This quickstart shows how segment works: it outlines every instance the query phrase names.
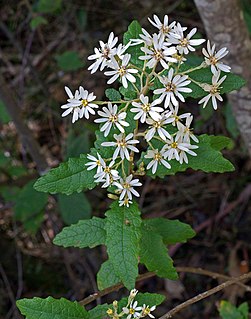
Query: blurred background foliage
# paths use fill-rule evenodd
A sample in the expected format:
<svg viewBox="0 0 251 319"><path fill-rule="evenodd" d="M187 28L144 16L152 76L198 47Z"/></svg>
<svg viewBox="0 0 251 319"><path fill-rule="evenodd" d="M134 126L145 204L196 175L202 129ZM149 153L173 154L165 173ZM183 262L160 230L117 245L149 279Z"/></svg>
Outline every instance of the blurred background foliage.
<svg viewBox="0 0 251 319"><path fill-rule="evenodd" d="M95 126L92 122L80 121L72 125L69 118L62 119L60 105L65 104L66 96L64 90L65 84L74 90L81 84L90 91L94 91L98 98L104 98L106 79L101 73L91 76L87 69L89 63L87 59L100 39L105 41L111 30L122 39L122 34L133 19L137 19L146 28L150 28L146 18L155 13L161 17L165 14L189 28L197 27L202 36L206 37L203 25L192 0L165 0L157 2L152 0L123 0L119 1L105 0L72 0L1 1L0 8L0 72L10 87L20 113L20 120L28 127L39 144L41 152L49 167L54 167L64 160L88 152L93 143ZM101 217L109 202L102 189L66 196L52 196L36 192L32 187L38 176L36 165L22 144L6 105L0 99L0 252L0 318L20 318L14 304L15 298L53 294L77 300L96 290L95 275L106 253L100 247L92 252L86 249L84 254L76 249L61 250L51 244L53 238L63 226L94 215ZM171 218L180 218L196 227L233 203L250 180L250 165L245 148L242 144L230 104L226 101L218 113L209 107L203 109L188 100L186 107L197 117L194 123L195 132L224 135L232 138L232 150L226 150L226 156L236 165L236 172L222 176L189 171L184 174L161 181L146 181L140 206L147 217L164 216ZM221 227L213 224L196 237L191 244L183 246L177 253L177 263L199 266L230 274L242 272L241 262L245 261L248 267L251 237L250 232L250 205L245 197L239 206L235 204ZM201 278L183 276L173 289L170 282L154 279L138 288L162 292L169 296L168 307L194 294L204 286L215 282L211 279L201 282ZM202 318L206 318L213 310L216 299L212 298L186 312L183 318ZM242 0L245 20L251 33L251 4L249 0ZM236 293L230 299L234 303L245 295ZM201 59L200 52L194 59ZM223 314L222 319L231 319Z"/></svg>

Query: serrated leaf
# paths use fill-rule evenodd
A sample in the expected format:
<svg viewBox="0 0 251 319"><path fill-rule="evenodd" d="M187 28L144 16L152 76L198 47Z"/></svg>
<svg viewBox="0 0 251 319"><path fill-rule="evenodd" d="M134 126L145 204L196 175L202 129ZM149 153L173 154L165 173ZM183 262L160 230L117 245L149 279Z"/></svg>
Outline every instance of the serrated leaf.
<svg viewBox="0 0 251 319"><path fill-rule="evenodd" d="M58 202L60 210L60 212L64 222L69 225L77 223L79 220L84 219L90 218L92 209L90 204L85 194L83 193L73 193L75 194L67 195L59 194L58 197ZM72 210L72 207L74 207L74 210Z"/></svg>
<svg viewBox="0 0 251 319"><path fill-rule="evenodd" d="M88 130L85 130L83 133L77 136L76 136L72 133L69 134L67 138L67 144L66 148L67 148L65 160L72 157L78 157L82 154L84 154L88 152L90 148L90 135Z"/></svg>
<svg viewBox="0 0 251 319"><path fill-rule="evenodd" d="M161 304L165 299L166 297L164 295L152 293L138 293L136 296L135 300L137 300L139 305L141 305L145 304L151 307L155 305L157 306Z"/></svg>
<svg viewBox="0 0 251 319"><path fill-rule="evenodd" d="M138 39L140 34L142 34L142 29L138 21L134 20L128 27L128 29L123 38L123 44L127 44L132 39ZM139 67L143 67L144 63L144 61L138 59L140 55L141 57L143 54L140 48L141 48L142 44L140 44L138 45L129 47L126 52L131 54L131 58L130 62L135 65Z"/></svg>
<svg viewBox="0 0 251 319"><path fill-rule="evenodd" d="M168 256L168 251L164 243L163 244L162 236L152 231L144 224L142 227L142 237L140 243L140 262L144 264L149 271L153 271L160 277L168 278L173 280L178 278L177 272L173 266L173 261L169 255Z"/></svg>
<svg viewBox="0 0 251 319"><path fill-rule="evenodd" d="M141 223L140 213L137 205L135 202L128 207L123 206L119 208L118 201L112 203L110 210L106 212L107 219L105 227L106 231L106 243L109 260L113 265L115 273L120 279L122 281L126 288L130 289L134 288L136 279L138 272L139 240L140 242L141 231L140 227Z"/></svg>
<svg viewBox="0 0 251 319"><path fill-rule="evenodd" d="M109 88L105 90L105 94L107 98L111 101L117 101L121 100L121 96L119 92L119 91L116 90L112 88Z"/></svg>
<svg viewBox="0 0 251 319"><path fill-rule="evenodd" d="M22 314L28 319L88 319L88 312L80 304L76 302L72 302L68 300L63 298L59 299L55 299L51 297L44 299L36 297L32 299L22 299L17 301L17 306Z"/></svg>
<svg viewBox="0 0 251 319"><path fill-rule="evenodd" d="M99 290L102 290L106 288L114 285L121 281L119 277L116 274L112 263L108 260L102 264L100 269L97 275L97 283Z"/></svg>
<svg viewBox="0 0 251 319"><path fill-rule="evenodd" d="M159 165L157 171L153 175L151 170L147 170L147 175L154 177L158 176L162 178L167 175L173 175L178 172L182 172L189 168L196 170L201 170L205 172L213 172L218 173L229 172L234 171L234 167L232 163L223 157L222 153L212 146L217 144L217 138L219 138L221 146L223 146L222 144L223 138L215 136L210 136L205 134L198 137L199 141L198 146L200 147L195 150L197 156L192 156L188 154L188 164L185 163L181 164L175 160L170 160L171 169L166 169L163 165ZM155 148L161 149L164 144L158 141L154 141L153 144ZM147 165L150 161L143 158L143 162ZM227 143L225 147L229 145L229 139L224 139ZM210 143L213 142L213 145Z"/></svg>
<svg viewBox="0 0 251 319"><path fill-rule="evenodd" d="M65 51L63 54L59 55L56 56L56 60L59 68L64 71L74 71L79 69L83 67L83 65L84 65L77 52L75 51Z"/></svg>
<svg viewBox="0 0 251 319"><path fill-rule="evenodd" d="M105 219L98 218L94 216L92 219L79 221L77 224L66 227L54 238L53 243L59 246L68 247L76 247L80 248L91 247L91 248L105 243L106 238L105 223Z"/></svg>
<svg viewBox="0 0 251 319"><path fill-rule="evenodd" d="M183 243L187 241L189 239L195 236L196 234L190 225L183 223L178 220L171 220L163 218L155 218L151 219L145 219L144 222L143 222L147 229L151 229L151 231L157 233L162 237L163 241L166 245L178 243Z"/></svg>
<svg viewBox="0 0 251 319"><path fill-rule="evenodd" d="M241 307L241 309L238 308L230 303L231 302L225 301L224 300L220 302L219 312L222 319L248 319L248 312L247 305L242 306L243 304L239 307Z"/></svg>
<svg viewBox="0 0 251 319"><path fill-rule="evenodd" d="M119 88L119 92L123 95L125 100L132 100L137 98L137 93L131 83L128 83L128 87L127 89L123 87L123 86Z"/></svg>
<svg viewBox="0 0 251 319"><path fill-rule="evenodd" d="M85 165L88 161L86 155L81 155L80 158L71 158L66 162L60 164L59 167L51 169L48 173L38 179L33 187L38 191L43 192L48 192L52 194L59 193L69 195L75 192L80 192L85 189L93 189L96 185L94 181L95 170L87 170Z"/></svg>
<svg viewBox="0 0 251 319"><path fill-rule="evenodd" d="M230 149L232 148L233 142L229 137L221 136L212 136L214 135L210 136L210 144L215 150L220 151L225 148Z"/></svg>

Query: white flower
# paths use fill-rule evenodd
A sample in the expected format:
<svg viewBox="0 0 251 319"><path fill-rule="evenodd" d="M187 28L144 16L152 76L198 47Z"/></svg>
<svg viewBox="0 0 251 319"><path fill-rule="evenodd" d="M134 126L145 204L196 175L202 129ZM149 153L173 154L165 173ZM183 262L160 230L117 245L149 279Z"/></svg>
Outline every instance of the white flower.
<svg viewBox="0 0 251 319"><path fill-rule="evenodd" d="M132 56L128 53L124 55L120 65L118 63L113 56L112 58L111 56L111 63L109 63L109 68L111 68L115 70L113 71L107 71L103 73L108 76L113 76L106 83L110 84L117 80L116 79L120 78L122 82L122 85L127 89L128 85L127 81L134 83L136 82L136 79L132 74L138 73L138 70L131 68L127 67L131 57Z"/></svg>
<svg viewBox="0 0 251 319"><path fill-rule="evenodd" d="M170 32L173 28L175 26L176 22L171 22L173 23L168 24L168 15L165 15L164 18L164 22L162 23L158 17L157 15L153 15L153 22L149 17L148 19L150 23L158 29L159 29L159 35L162 36L168 36Z"/></svg>
<svg viewBox="0 0 251 319"><path fill-rule="evenodd" d="M167 63L168 62L177 62L177 60L172 57L177 51L174 46L169 48L165 45L164 41L164 37L159 38L157 34L153 34L153 47L148 48L144 47L140 48L145 54L144 56L140 56L139 59L142 60L149 60L146 64L147 67L152 68L159 62L161 63L162 67L168 69L169 67Z"/></svg>
<svg viewBox="0 0 251 319"><path fill-rule="evenodd" d="M141 313L142 317L149 316L151 318L156 318L150 313L156 309L156 306L155 305L151 307L147 306L145 305L147 304L143 304L142 311Z"/></svg>
<svg viewBox="0 0 251 319"><path fill-rule="evenodd" d="M191 51L195 51L194 47L192 46L197 46L201 44L207 40L203 39L191 39L196 32L197 30L197 28L193 28L188 34L187 36L184 36L183 29L179 23L178 23L175 29L175 32L170 34L169 41L173 44L177 45L176 47L180 54L188 54L190 50Z"/></svg>
<svg viewBox="0 0 251 319"><path fill-rule="evenodd" d="M212 85L208 84L205 84L203 87L204 91L209 92L209 94L207 95L198 102L200 104L204 103L203 104L203 108L205 108L211 97L212 101L213 107L216 111L217 109L217 98L219 101L223 101L223 99L220 94L220 86L226 78L227 77L226 75L219 79L220 77L220 71L217 71L216 74L213 75L212 80Z"/></svg>
<svg viewBox="0 0 251 319"><path fill-rule="evenodd" d="M116 49L116 54L114 55L116 55L122 60L124 56L125 52L128 48L128 47L132 45L131 41L130 41L125 45L124 45L120 43Z"/></svg>
<svg viewBox="0 0 251 319"><path fill-rule="evenodd" d="M194 142L198 143L199 142L198 138L194 135L192 129L190 128L191 122L192 124L193 117L194 116L190 115L186 117L186 120L185 125L178 121L177 124L178 131L176 135L178 139L179 137L182 141L190 143L190 137Z"/></svg>
<svg viewBox="0 0 251 319"><path fill-rule="evenodd" d="M122 308L123 312L127 315L127 319L135 318L139 318L141 314L137 311L141 311L142 309L142 307L137 307L138 302L136 300L134 303L130 303L130 304L129 308L125 307Z"/></svg>
<svg viewBox="0 0 251 319"><path fill-rule="evenodd" d="M104 142L100 145L109 147L112 146L116 146L116 148L113 155L113 160L115 160L120 154L120 156L123 161L125 157L129 162L130 160L130 156L129 151L138 152L140 151L133 145L139 143L139 141L137 140L133 140L133 133L128 134L126 137L122 133L118 135L116 134L114 134L114 139L115 137L116 142Z"/></svg>
<svg viewBox="0 0 251 319"><path fill-rule="evenodd" d="M103 123L105 124L101 126L100 131L103 132L105 137L108 136L109 133L112 127L112 126L116 126L119 130L120 132L124 133L124 129L123 126L130 126L128 125L130 124L125 121L126 116L126 112L116 113L118 112L118 108L116 104L114 105L113 106L111 102L108 102L108 107L103 107L102 111L98 111L98 115L102 117L93 121L99 123Z"/></svg>
<svg viewBox="0 0 251 319"><path fill-rule="evenodd" d="M99 153L97 153L97 159L95 156L88 154L87 157L90 161L85 164L85 166L89 166L87 168L87 170L91 170L95 168L97 168L97 172L95 173L99 173L103 171L103 166L105 166L105 162L104 161L101 157Z"/></svg>
<svg viewBox="0 0 251 319"><path fill-rule="evenodd" d="M140 196L138 192L133 187L142 186L142 183L139 182L139 179L133 179L132 180L133 176L131 173L124 181L121 177L119 184L118 182L114 182L114 186L115 184L117 186L119 191L121 191L121 193L119 199L121 202L125 197L128 198L130 200L132 200L132 194L137 197L139 197Z"/></svg>
<svg viewBox="0 0 251 319"><path fill-rule="evenodd" d="M145 136L146 141L150 141L157 132L158 134L162 140L166 140L166 139L171 137L170 135L163 126L172 122L174 120L168 118L170 117L171 112L169 112L161 117L161 119L157 121L155 121L151 119L150 118L146 119L146 123L152 126L147 132Z"/></svg>
<svg viewBox="0 0 251 319"><path fill-rule="evenodd" d="M160 78L160 82L165 86L163 88L157 89L154 90L154 94L161 94L160 98L163 100L165 99L165 105L164 103L165 108L168 108L170 101L172 102L174 106L178 105L178 101L176 97L180 99L182 102L186 102L184 98L180 92L184 92L189 93L193 91L190 88L184 87L191 83L190 79L189 81L187 75L183 75L178 74L174 76L174 69L172 68L171 67L168 73L168 75L166 78L165 76Z"/></svg>
<svg viewBox="0 0 251 319"><path fill-rule="evenodd" d="M79 90L76 90L74 96L71 91L68 87L64 87L66 92L69 97L68 102L67 104L61 106L62 109L66 109L66 110L62 115L63 117L73 112L72 124L73 123L79 118L82 118L83 116L87 119L89 119L89 113L93 114L94 116L95 112L93 108L98 108L98 104L90 103L95 100L96 96L92 93L90 93L81 86L80 85Z"/></svg>
<svg viewBox="0 0 251 319"><path fill-rule="evenodd" d="M119 200L119 205L120 207L123 206L129 207L130 205L131 203L132 205L132 201L127 198L126 198L122 200Z"/></svg>
<svg viewBox="0 0 251 319"><path fill-rule="evenodd" d="M170 119L170 124L171 122L173 126L175 126L183 119L189 118L188 117L192 114L190 113L184 113L180 115L178 115L179 108L179 104L178 104L174 107L170 102L169 107L170 111L166 114L168 114L168 118Z"/></svg>
<svg viewBox="0 0 251 319"><path fill-rule="evenodd" d="M155 100L151 103L149 103L149 97L142 94L141 93L140 98L141 103L136 102L132 102L132 105L135 107L130 109L131 112L136 113L137 113L134 117L135 120L140 120L141 123L145 123L146 119L146 116L149 115L153 120L157 121L161 119L161 115L159 113L165 111L160 107L156 107L156 105L160 104L162 100L158 99Z"/></svg>
<svg viewBox="0 0 251 319"><path fill-rule="evenodd" d="M158 166L159 164L163 164L166 168L170 169L171 167L171 166L166 160L165 162L164 155L165 150L163 146L159 153L158 149L152 150L148 150L146 155L143 157L150 159L152 159L147 166L147 169L151 169L152 167L152 173L155 174Z"/></svg>
<svg viewBox="0 0 251 319"><path fill-rule="evenodd" d="M107 62L110 58L116 54L116 50L114 47L118 41L118 37L114 37L114 33L112 32L111 32L108 38L107 44L102 41L99 41L100 45L100 49L95 48L94 50L95 54L89 56L87 60L96 60L93 64L88 67L89 68L87 69L91 71L91 73L95 73L98 69L100 67L101 72L107 64Z"/></svg>
<svg viewBox="0 0 251 319"><path fill-rule="evenodd" d="M94 175L95 180L94 180L96 183L103 182L102 188L104 188L109 187L112 183L113 185L114 181L119 179L119 172L111 167L114 165L114 161L110 162L110 163L108 166L102 159L101 163L102 167L102 171L99 172Z"/></svg>
<svg viewBox="0 0 251 319"><path fill-rule="evenodd" d="M167 149L163 154L164 157L168 159L168 161L175 159L181 163L179 164L182 164L184 160L187 164L188 163L188 159L186 153L187 153L193 156L197 156L197 154L190 149L196 149L199 147L196 145L190 145L192 144L185 142L187 143L182 142L176 135L175 140L172 136L171 139L166 141L166 146L165 144L164 148Z"/></svg>
<svg viewBox="0 0 251 319"><path fill-rule="evenodd" d="M134 299L136 296L138 292L138 290L136 289L132 289L130 292L129 298Z"/></svg>
<svg viewBox="0 0 251 319"><path fill-rule="evenodd" d="M211 66L211 70L213 74L216 74L218 70L220 70L226 72L230 72L230 70L231 68L220 61L219 60L226 56L229 52L226 47L225 47L221 49L217 52L215 49L215 44L212 45L212 48L210 42L208 39L207 44L207 51L204 47L202 50L202 54L203 53L205 57L205 61L208 66Z"/></svg>

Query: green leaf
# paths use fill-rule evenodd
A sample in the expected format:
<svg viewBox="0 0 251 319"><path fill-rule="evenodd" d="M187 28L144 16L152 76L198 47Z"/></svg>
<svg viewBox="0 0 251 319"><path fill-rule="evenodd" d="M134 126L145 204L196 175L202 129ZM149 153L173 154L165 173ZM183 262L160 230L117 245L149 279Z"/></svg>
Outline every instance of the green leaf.
<svg viewBox="0 0 251 319"><path fill-rule="evenodd" d="M145 304L151 307L155 305L157 306L161 304L165 299L166 298L165 296L160 294L146 293L138 293L136 296L135 300L137 300L139 305L141 305Z"/></svg>
<svg viewBox="0 0 251 319"><path fill-rule="evenodd" d="M61 8L62 4L62 0L52 0L54 1L48 0L39 0L38 4L37 5L37 11L43 13L53 13Z"/></svg>
<svg viewBox="0 0 251 319"><path fill-rule="evenodd" d="M189 168L196 170L201 170L205 172L213 172L218 173L229 172L234 171L235 168L231 162L224 158L220 151L214 148L214 145L218 144L217 140L220 140L221 147L228 147L231 140L223 138L226 144L223 146L222 141L223 141L222 137L214 136L210 136L205 134L198 137L199 141L198 145L199 148L195 150L197 156L188 155L188 164L185 163L181 164L175 160L170 160L171 169L166 169L163 165L159 165L157 170L155 174L152 174L151 170L147 170L147 175L154 177L158 176L162 178L167 175L173 175L178 172L182 172ZM154 147L160 149L162 148L164 144L158 141L153 141ZM144 158L142 159L146 166L150 161Z"/></svg>
<svg viewBox="0 0 251 319"><path fill-rule="evenodd" d="M127 89L122 86L119 88L119 92L123 95L125 100L132 100L137 98L137 93L131 83L128 83L128 87Z"/></svg>
<svg viewBox="0 0 251 319"><path fill-rule="evenodd" d="M48 192L52 194L59 193L69 195L75 192L80 192L84 189L93 189L96 185L94 181L95 170L87 170L85 164L89 161L85 155L81 155L80 158L71 158L66 162L60 164L59 167L51 169L48 173L38 179L33 187L38 191L43 192Z"/></svg>
<svg viewBox="0 0 251 319"><path fill-rule="evenodd" d="M121 96L119 92L119 91L116 90L112 88L109 88L105 90L105 94L107 98L111 101L117 101L121 100Z"/></svg>
<svg viewBox="0 0 251 319"><path fill-rule="evenodd" d="M235 139L240 135L239 129L235 118L233 114L232 107L229 103L226 103L223 110L226 122L226 127L231 136Z"/></svg>
<svg viewBox="0 0 251 319"><path fill-rule="evenodd" d="M11 118L8 113L6 109L6 107L2 100L0 100L0 121L4 124L6 124L11 121Z"/></svg>
<svg viewBox="0 0 251 319"><path fill-rule="evenodd" d="M134 20L129 26L127 31L124 35L123 40L123 44L128 44L131 39L135 39L139 38L139 35L142 34L142 29L138 21ZM130 62L135 65L139 67L143 67L144 63L144 61L143 60L139 60L138 57L143 55L143 54L140 48L141 48L142 44L140 44L138 45L129 47L126 52L131 54L131 58Z"/></svg>
<svg viewBox="0 0 251 319"><path fill-rule="evenodd" d="M248 304L246 303L243 304L238 308L231 304L230 302L224 300L220 302L219 312L222 319L248 319Z"/></svg>
<svg viewBox="0 0 251 319"><path fill-rule="evenodd" d="M106 304L99 305L92 309L88 311L89 319L96 319L105 318L107 317L107 313L106 312L110 307L109 305L105 303Z"/></svg>
<svg viewBox="0 0 251 319"><path fill-rule="evenodd" d="M17 306L22 314L28 319L89 319L88 314L84 307L83 307L78 303L69 301L63 298L59 299L55 299L51 297L44 299L36 297L32 299L22 299L17 301Z"/></svg>
<svg viewBox="0 0 251 319"><path fill-rule="evenodd" d="M141 231L140 226L141 222L140 213L137 205L135 202L128 207L123 206L119 208L118 201L112 203L110 210L106 213L107 219L105 227L107 235L106 239L106 243L109 260L113 265L115 273L120 279L122 281L126 288L130 289L134 288L136 279L138 272L139 240L140 242Z"/></svg>
<svg viewBox="0 0 251 319"><path fill-rule="evenodd" d="M64 71L74 71L79 69L83 67L83 65L84 65L76 51L67 51L60 55L57 55L56 57L57 63L59 68Z"/></svg>
<svg viewBox="0 0 251 319"><path fill-rule="evenodd" d="M210 136L210 143L213 148L218 151L220 151L225 148L230 149L232 149L233 143L232 139L228 138L230 137L220 136L212 136L214 135Z"/></svg>
<svg viewBox="0 0 251 319"><path fill-rule="evenodd" d="M171 220L163 218L154 218L152 219L145 219L144 222L145 227L158 234L162 237L164 243L167 245L178 243L183 243L187 241L189 239L195 236L196 234L190 225L183 223L178 220Z"/></svg>
<svg viewBox="0 0 251 319"><path fill-rule="evenodd" d="M98 218L94 216L92 219L79 221L77 224L66 227L54 238L53 243L59 246L68 247L76 247L80 248L91 247L91 248L105 243L106 236L105 227L105 219Z"/></svg>
<svg viewBox="0 0 251 319"><path fill-rule="evenodd" d="M40 26L40 25L47 24L48 22L45 18L41 16L38 16L34 18L33 17L30 23L30 26L33 30Z"/></svg>
<svg viewBox="0 0 251 319"><path fill-rule="evenodd" d="M173 261L169 255L168 256L168 251L166 247L163 242L161 235L158 234L152 231L143 223L142 230L142 236L140 244L140 262L144 264L149 271L153 271L160 277L168 278L174 280L178 278L177 272L173 266Z"/></svg>
<svg viewBox="0 0 251 319"><path fill-rule="evenodd" d="M33 187L35 181L31 181L25 185L23 189L19 192L14 208L15 218L18 220L23 222L26 229L35 232L39 227L41 223L43 218L43 213L41 216L41 213L47 203L48 198L47 194L40 193L36 191Z"/></svg>
<svg viewBox="0 0 251 319"><path fill-rule="evenodd" d="M106 288L114 285L121 281L119 277L116 274L112 263L108 260L102 264L100 269L97 275L97 283L99 290L102 290Z"/></svg>
<svg viewBox="0 0 251 319"><path fill-rule="evenodd" d="M74 135L74 133L70 133L68 136L67 140L67 144L66 159L70 158L71 157L77 157L88 152L90 148L90 142L89 131L87 130L86 129L83 133L77 136Z"/></svg>
<svg viewBox="0 0 251 319"><path fill-rule="evenodd" d="M69 196L61 194L58 195L60 212L64 222L69 225L77 223L79 220L84 219L90 218L92 209L90 204L85 194L83 193L74 193L76 194L69 195ZM72 209L74 206L74 210Z"/></svg>

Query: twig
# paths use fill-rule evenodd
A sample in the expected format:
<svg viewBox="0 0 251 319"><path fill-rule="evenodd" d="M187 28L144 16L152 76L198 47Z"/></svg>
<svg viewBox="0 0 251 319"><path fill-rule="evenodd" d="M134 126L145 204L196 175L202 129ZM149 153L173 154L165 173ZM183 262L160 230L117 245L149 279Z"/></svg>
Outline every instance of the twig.
<svg viewBox="0 0 251 319"><path fill-rule="evenodd" d="M175 314L179 312L189 306L218 292L238 282L249 279L251 278L251 272L248 273L243 275L236 278L234 278L225 282L221 284L194 297L188 300L177 306L158 319L166 319L170 318Z"/></svg>

